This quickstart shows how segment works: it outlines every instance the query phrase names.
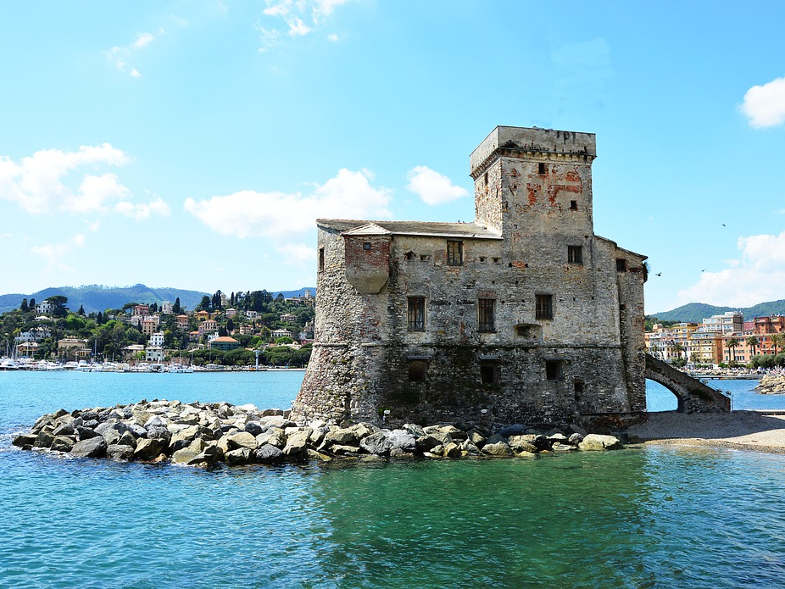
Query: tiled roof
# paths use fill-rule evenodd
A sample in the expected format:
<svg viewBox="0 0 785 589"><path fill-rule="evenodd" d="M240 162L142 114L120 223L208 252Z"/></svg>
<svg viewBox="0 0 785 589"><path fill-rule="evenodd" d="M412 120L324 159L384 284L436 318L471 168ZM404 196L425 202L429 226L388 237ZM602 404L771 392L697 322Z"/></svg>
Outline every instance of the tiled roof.
<svg viewBox="0 0 785 589"><path fill-rule="evenodd" d="M377 221L333 219L317 219L317 225L339 231L348 235L401 235L453 237L484 239L501 239L501 235L475 223L454 223L403 221Z"/></svg>

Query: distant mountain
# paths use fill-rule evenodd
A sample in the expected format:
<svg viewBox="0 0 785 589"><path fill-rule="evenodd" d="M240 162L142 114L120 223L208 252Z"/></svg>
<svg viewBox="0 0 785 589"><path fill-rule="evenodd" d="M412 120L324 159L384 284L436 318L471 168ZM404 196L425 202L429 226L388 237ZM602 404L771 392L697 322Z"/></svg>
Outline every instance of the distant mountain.
<svg viewBox="0 0 785 589"><path fill-rule="evenodd" d="M276 298L278 294L282 294L286 298L296 297L300 297L304 296L306 290L309 291L312 296L315 296L316 292L316 287L304 287L297 290L285 291L275 291L271 293Z"/></svg>
<svg viewBox="0 0 785 589"><path fill-rule="evenodd" d="M23 298L35 298L36 302L40 302L51 296L60 295L68 298L68 307L75 311L82 305L87 313L102 311L108 308L120 308L125 304L131 302L148 303L168 301L173 302L179 296L182 306L192 310L201 300L202 296L209 293L165 287L161 288L152 288L142 284L137 284L129 287L110 287L99 285L89 285L77 287L51 287L29 294L10 294L0 295L0 312L8 311L19 307Z"/></svg>
<svg viewBox="0 0 785 589"><path fill-rule="evenodd" d="M785 299L761 303L747 308L716 306L700 303L692 303L667 311L651 314L650 317L656 317L662 321L695 322L700 322L705 318L730 311L738 311L742 313L746 319L751 319L757 316L785 315Z"/></svg>

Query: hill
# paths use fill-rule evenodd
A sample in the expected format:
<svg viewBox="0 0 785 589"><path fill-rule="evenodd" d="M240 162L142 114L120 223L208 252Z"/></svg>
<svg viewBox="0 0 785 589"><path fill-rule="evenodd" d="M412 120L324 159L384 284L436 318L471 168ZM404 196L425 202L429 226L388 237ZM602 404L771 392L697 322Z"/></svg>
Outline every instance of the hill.
<svg viewBox="0 0 785 589"><path fill-rule="evenodd" d="M780 300L760 303L751 307L741 308L735 307L717 306L701 303L692 303L667 311L651 314L650 317L656 317L660 320L665 321L692 322L700 322L704 319L713 315L737 310L744 314L745 319L750 319L757 316L780 315L785 315L785 300Z"/></svg>
<svg viewBox="0 0 785 589"><path fill-rule="evenodd" d="M137 284L129 287L110 287L99 285L88 285L77 287L52 287L28 294L10 294L0 295L0 312L5 312L19 307L23 298L34 298L38 303L51 296L60 295L68 297L68 307L73 310L77 310L81 304L87 313L102 311L108 308L120 308L125 304L131 302L148 303L168 301L173 302L179 296L182 305L187 308L192 309L201 301L202 296L209 293L165 287L161 288L154 288L141 284Z"/></svg>

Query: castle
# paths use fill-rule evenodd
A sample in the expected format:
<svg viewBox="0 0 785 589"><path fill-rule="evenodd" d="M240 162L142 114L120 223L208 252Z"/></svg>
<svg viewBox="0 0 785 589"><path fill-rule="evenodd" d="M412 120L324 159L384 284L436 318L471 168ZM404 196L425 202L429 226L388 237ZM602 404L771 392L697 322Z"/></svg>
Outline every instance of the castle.
<svg viewBox="0 0 785 589"><path fill-rule="evenodd" d="M594 133L500 126L494 129L470 155L470 169L474 183L476 220L472 223L449 223L318 219L318 272L314 347L302 386L291 412L298 419L430 422L489 419L499 422L545 423L601 416L635 416L645 412L645 381L643 285L648 275L644 256L621 248L611 240L593 234L592 163L597 153Z"/></svg>

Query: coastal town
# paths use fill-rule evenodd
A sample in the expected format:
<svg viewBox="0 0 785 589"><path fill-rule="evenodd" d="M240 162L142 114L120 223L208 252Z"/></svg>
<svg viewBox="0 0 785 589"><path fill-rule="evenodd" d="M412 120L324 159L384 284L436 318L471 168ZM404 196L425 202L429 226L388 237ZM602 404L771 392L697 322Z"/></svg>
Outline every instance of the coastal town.
<svg viewBox="0 0 785 589"><path fill-rule="evenodd" d="M701 323L693 322L657 322L655 317L644 335L646 350L651 356L692 372L705 373L752 370L757 372L785 366L785 316L776 315L756 317L746 320L741 312L729 311L724 313L704 318Z"/></svg>
<svg viewBox="0 0 785 589"><path fill-rule="evenodd" d="M271 367L303 367L309 359L313 337L314 297L306 288L301 296L285 297L281 294L274 296L265 290L225 294L219 290L212 296L205 295L193 310L184 309L179 300L148 303L129 302L121 308L89 313L81 307L76 311L69 309L66 297L54 296L40 302L23 299L18 309L0 315L0 340L4 355L0 361L0 370L71 370L105 372L187 372L211 370L256 370Z"/></svg>

